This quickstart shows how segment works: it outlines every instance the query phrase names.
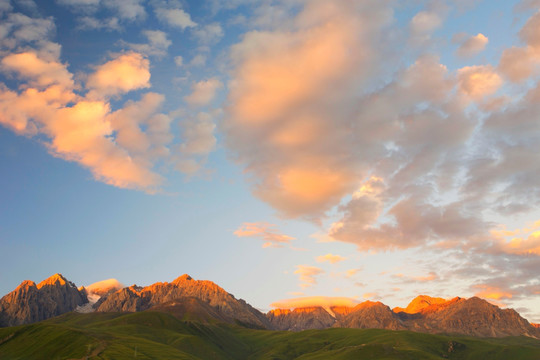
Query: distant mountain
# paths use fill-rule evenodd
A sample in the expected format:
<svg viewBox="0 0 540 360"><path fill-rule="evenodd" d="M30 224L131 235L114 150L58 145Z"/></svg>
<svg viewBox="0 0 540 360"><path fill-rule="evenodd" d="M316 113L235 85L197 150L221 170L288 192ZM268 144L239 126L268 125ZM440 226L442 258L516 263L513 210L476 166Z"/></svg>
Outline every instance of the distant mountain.
<svg viewBox="0 0 540 360"><path fill-rule="evenodd" d="M323 329L332 327L336 320L328 311L321 307L306 307L292 310L286 309L280 309L272 310L266 314L271 324L271 328L277 330L286 330L297 331L309 329Z"/></svg>
<svg viewBox="0 0 540 360"><path fill-rule="evenodd" d="M473 297L468 299L456 298L444 302L434 301L428 306L419 309L414 314L402 312L398 314L410 330L434 333L456 333L484 337L497 337L522 335L540 337L540 332L513 309L502 309L478 297Z"/></svg>
<svg viewBox="0 0 540 360"><path fill-rule="evenodd" d="M387 306L379 302L366 301L354 307L322 307L298 308L293 310L285 309L278 309L270 311L267 315L274 329L298 331L302 330L334 327L347 328L359 328L364 329L371 328L397 330L410 330L418 332L435 333L460 334L482 337L499 337L523 335L540 338L540 329L536 326L532 325L515 311L511 309L502 309L482 299L475 297L467 299L457 297L449 300L422 295L417 297L405 308L396 308L392 310Z"/></svg>
<svg viewBox="0 0 540 360"><path fill-rule="evenodd" d="M77 307L88 303L87 294L84 289L80 290L71 282L67 280L60 274L56 274L36 285L33 281L25 280L15 290L0 299L0 326L13 326L35 322L43 320L75 310Z"/></svg>
<svg viewBox="0 0 540 360"><path fill-rule="evenodd" d="M466 299L457 297L449 300L422 295L417 297L405 308L390 308L382 303L368 301L352 306L314 306L291 309L276 309L264 314L210 281L192 279L189 275L183 275L171 282L157 283L144 287L137 286L123 287L113 278L90 286L78 288L58 273L37 285L31 281L25 281L14 290L0 300L0 326L10 326L36 322L72 311L101 313L155 311L171 314L180 320L210 323L222 323L239 324L245 327L297 331L312 329L343 328L406 330L429 333L461 334L480 337L528 336L540 338L540 328L535 324L531 324L512 309L502 309L476 297Z"/></svg>

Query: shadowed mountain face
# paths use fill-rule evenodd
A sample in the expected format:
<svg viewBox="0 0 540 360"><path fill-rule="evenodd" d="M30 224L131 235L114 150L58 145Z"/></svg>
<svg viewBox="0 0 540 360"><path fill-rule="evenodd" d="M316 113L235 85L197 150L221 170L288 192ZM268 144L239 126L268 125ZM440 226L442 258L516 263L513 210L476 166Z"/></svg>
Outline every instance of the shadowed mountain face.
<svg viewBox="0 0 540 360"><path fill-rule="evenodd" d="M292 309L277 309L264 314L252 307L243 300L238 299L211 281L194 280L188 275L183 275L169 283L157 283L146 287L132 286L117 290L109 288L95 304L88 302L86 289L79 289L61 275L57 274L37 285L31 281L25 281L13 291L0 300L0 326L10 326L36 322L71 311L84 309L101 313L112 312L139 312L147 310L165 312L185 321L237 323L246 327L296 331L311 329L344 328L403 330L431 333L452 333L483 337L498 337L523 335L540 338L540 330L536 324L532 325L512 309L502 309L476 297L465 299L457 297L449 300L422 295L416 298L405 308L392 309L380 302L366 301L353 307L343 306L316 306Z"/></svg>
<svg viewBox="0 0 540 360"><path fill-rule="evenodd" d="M55 274L37 285L32 281L24 281L13 291L0 299L0 326L13 326L35 322L43 320L75 310L79 306L88 302L86 290L85 292L84 288L79 291L75 285L67 280L60 274Z"/></svg>

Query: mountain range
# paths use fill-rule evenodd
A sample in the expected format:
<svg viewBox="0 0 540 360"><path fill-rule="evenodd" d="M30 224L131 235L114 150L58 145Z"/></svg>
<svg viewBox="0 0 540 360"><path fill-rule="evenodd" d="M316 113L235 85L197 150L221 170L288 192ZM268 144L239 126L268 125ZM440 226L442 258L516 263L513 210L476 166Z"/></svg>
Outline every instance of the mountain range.
<svg viewBox="0 0 540 360"><path fill-rule="evenodd" d="M193 279L188 275L183 275L171 282L156 283L146 287L134 286L125 287L113 279L108 280L87 288L78 287L60 274L56 274L36 285L33 281L24 281L15 289L0 300L0 327L6 327L37 322L69 312L82 312L109 313L154 311L168 313L181 320L194 321L205 323L223 323L236 324L246 328L297 331L312 329L345 328L403 330L436 334L441 333L485 337L525 336L540 339L540 326L529 322L512 309L502 309L478 297L466 298L456 297L450 300L422 295L417 297L405 308L391 308L380 302L365 301L354 306L315 306L290 309L276 309L264 314L244 301L235 297L211 281Z"/></svg>

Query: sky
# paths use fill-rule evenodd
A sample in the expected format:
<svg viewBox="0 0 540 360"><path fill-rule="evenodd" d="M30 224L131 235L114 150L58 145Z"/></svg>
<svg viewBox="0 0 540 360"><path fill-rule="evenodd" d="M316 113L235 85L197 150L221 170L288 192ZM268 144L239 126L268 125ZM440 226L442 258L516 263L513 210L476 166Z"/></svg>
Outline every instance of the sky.
<svg viewBox="0 0 540 360"><path fill-rule="evenodd" d="M531 321L540 322L540 15L539 0L258 0L0 0L0 296L9 292L25 279L40 281L57 272L81 286L114 277L126 285L170 281L183 274L212 281L261 310L322 302L349 304L370 300L402 307L419 294L449 298L479 296L499 306L514 308Z"/></svg>

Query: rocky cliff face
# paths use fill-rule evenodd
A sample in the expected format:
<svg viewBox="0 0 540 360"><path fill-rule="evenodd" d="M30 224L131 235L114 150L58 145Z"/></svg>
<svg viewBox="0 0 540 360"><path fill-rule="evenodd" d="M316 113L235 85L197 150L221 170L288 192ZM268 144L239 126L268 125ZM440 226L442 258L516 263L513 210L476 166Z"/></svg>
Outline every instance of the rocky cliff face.
<svg viewBox="0 0 540 360"><path fill-rule="evenodd" d="M223 318L230 322L237 322L249 326L265 328L269 327L269 323L266 317L260 312L252 307L243 300L236 298L211 281L194 280L188 275L183 275L169 283L158 283L145 287L130 286L108 295L96 303L96 311L104 312L119 311L144 311L159 305L188 298L196 298L208 305Z"/></svg>
<svg viewBox="0 0 540 360"><path fill-rule="evenodd" d="M79 306L88 302L86 292L83 290L79 291L75 285L67 280L60 274L55 274L37 285L32 281L24 281L13 291L0 299L0 326L12 326L30 323L47 319L74 310Z"/></svg>

